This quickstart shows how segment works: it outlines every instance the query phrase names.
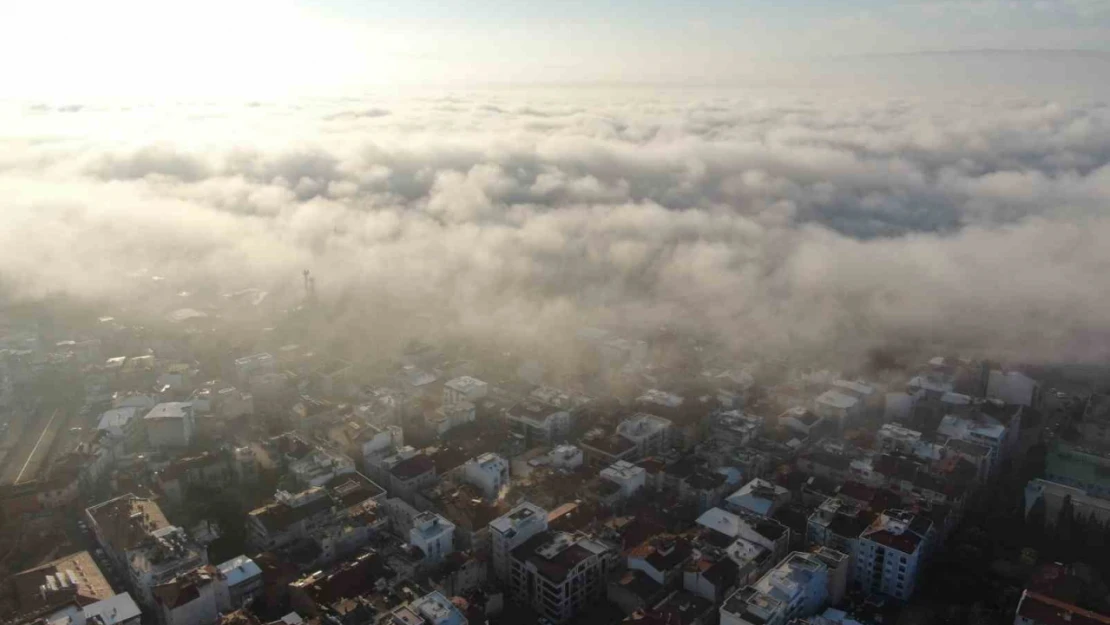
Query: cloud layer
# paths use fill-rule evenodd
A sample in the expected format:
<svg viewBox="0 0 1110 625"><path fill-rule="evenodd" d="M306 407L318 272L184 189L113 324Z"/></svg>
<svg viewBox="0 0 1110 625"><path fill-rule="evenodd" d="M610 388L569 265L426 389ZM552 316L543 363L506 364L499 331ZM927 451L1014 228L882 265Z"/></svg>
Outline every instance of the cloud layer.
<svg viewBox="0 0 1110 625"><path fill-rule="evenodd" d="M188 105L21 104L5 110L0 161L0 280L19 297L34 298L58 291L89 299L128 298L139 271L221 291L255 285L297 292L302 268L312 268L325 301L359 310L351 316L363 327L421 311L456 331L542 343L594 322L643 329L666 325L710 334L738 355L803 352L851 361L873 346L922 342L1029 360L1102 359L1110 347L1110 109L1102 101L986 97L959 101L827 95L602 92L585 90L555 94L539 91Z"/></svg>

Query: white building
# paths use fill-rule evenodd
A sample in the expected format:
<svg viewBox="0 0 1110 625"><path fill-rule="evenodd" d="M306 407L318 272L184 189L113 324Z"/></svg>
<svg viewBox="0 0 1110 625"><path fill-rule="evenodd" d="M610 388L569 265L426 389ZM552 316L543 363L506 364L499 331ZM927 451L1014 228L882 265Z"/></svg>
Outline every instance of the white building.
<svg viewBox="0 0 1110 625"><path fill-rule="evenodd" d="M144 417L143 422L149 444L155 448L181 448L186 447L191 443L195 430L195 424L192 406L187 402L172 402L155 405Z"/></svg>
<svg viewBox="0 0 1110 625"><path fill-rule="evenodd" d="M434 411L426 413L425 418L426 425L439 436L443 436L452 429L465 424L474 422L476 418L476 405L468 401L461 400L453 403L442 405Z"/></svg>
<svg viewBox="0 0 1110 625"><path fill-rule="evenodd" d="M863 415L863 403L856 396L839 389L831 389L819 395L814 401L814 411L818 416L833 420L841 428Z"/></svg>
<svg viewBox="0 0 1110 625"><path fill-rule="evenodd" d="M913 593L920 568L928 552L933 534L932 522L925 518L905 511L889 510L882 514L861 534L855 560L854 573L855 583L865 592L885 594L900 600L907 600Z"/></svg>
<svg viewBox="0 0 1110 625"><path fill-rule="evenodd" d="M450 380L444 384L443 399L443 405L451 405L463 401L475 404L488 394L488 383L469 376L462 376Z"/></svg>
<svg viewBox="0 0 1110 625"><path fill-rule="evenodd" d="M571 425L571 417L568 411L535 400L525 399L507 410L506 417L512 431L519 436L523 437L529 445L544 444L551 444L557 441L568 433Z"/></svg>
<svg viewBox="0 0 1110 625"><path fill-rule="evenodd" d="M1007 455L1010 446L1016 438L1016 432L994 417L980 413L976 413L967 417L951 414L944 416L937 429L937 436L942 438L961 440L982 445L989 448L988 462L991 472L997 470L1002 459Z"/></svg>
<svg viewBox="0 0 1110 625"><path fill-rule="evenodd" d="M409 533L409 542L424 553L426 561L433 563L441 562L443 558L454 551L454 537L455 525L440 515L430 512L424 512L415 517L412 528Z"/></svg>
<svg viewBox="0 0 1110 625"><path fill-rule="evenodd" d="M766 480L757 478L750 481L733 494L726 498L725 507L730 510L737 512L748 512L764 517L770 517L780 507L790 501L790 491Z"/></svg>
<svg viewBox="0 0 1110 625"><path fill-rule="evenodd" d="M480 489L487 498L496 499L504 488L509 484L509 462L500 455L493 453L486 453L464 463L462 467L462 473L464 480Z"/></svg>
<svg viewBox="0 0 1110 625"><path fill-rule="evenodd" d="M277 372L277 367L275 358L268 353L260 353L235 359L235 371L239 384L245 388L249 386L250 382L254 377L266 374L272 374Z"/></svg>
<svg viewBox="0 0 1110 625"><path fill-rule="evenodd" d="M608 578L617 558L617 552L604 542L583 535L558 532L546 532L536 535L510 552L509 586L512 597L520 603L528 605L542 617L554 623L562 623L589 609L591 604L604 597Z"/></svg>
<svg viewBox="0 0 1110 625"><path fill-rule="evenodd" d="M666 451L670 445L670 434L672 422L668 419L645 413L638 413L620 422L617 428L617 434L636 445L636 455L642 457Z"/></svg>
<svg viewBox="0 0 1110 625"><path fill-rule="evenodd" d="M808 436L814 427L826 420L826 417L821 416L801 406L796 406L785 411L777 418L781 425L797 433Z"/></svg>
<svg viewBox="0 0 1110 625"><path fill-rule="evenodd" d="M509 563L511 551L536 535L546 531L548 526L546 510L527 501L518 505L507 514L489 523L491 539L493 568L495 576L501 580L507 580L510 568Z"/></svg>
<svg viewBox="0 0 1110 625"><path fill-rule="evenodd" d="M783 625L792 619L810 616L819 613L828 601L831 576L828 564L816 555L808 553L794 552L763 576L754 584L742 588L727 599L720 609L720 625Z"/></svg>
<svg viewBox="0 0 1110 625"><path fill-rule="evenodd" d="M261 568L251 559L244 555L242 555L222 563L217 566L226 586L231 609L238 609L263 592L263 581Z"/></svg>
<svg viewBox="0 0 1110 625"><path fill-rule="evenodd" d="M1021 405L1028 407L1037 407L1040 403L1040 386L1037 381L1017 371L1004 372L999 370L992 370L989 374L986 392L988 398L997 399L1009 404Z"/></svg>
<svg viewBox="0 0 1110 625"><path fill-rule="evenodd" d="M619 461L599 472L601 477L619 486L621 498L627 499L644 487L646 480L646 470L642 467L623 461Z"/></svg>
<svg viewBox="0 0 1110 625"><path fill-rule="evenodd" d="M311 452L289 464L289 471L299 483L307 488L325 485L337 476L355 473L355 464L351 459L338 452L316 446Z"/></svg>
<svg viewBox="0 0 1110 625"><path fill-rule="evenodd" d="M557 469L572 470L583 465L583 450L573 445L565 444L557 446L547 454L550 466Z"/></svg>
<svg viewBox="0 0 1110 625"><path fill-rule="evenodd" d="M382 622L386 625L467 625L468 621L459 609L445 596L441 592L436 591L422 597L403 607L394 610L391 614L391 620Z"/></svg>
<svg viewBox="0 0 1110 625"><path fill-rule="evenodd" d="M82 619L71 621L72 625L85 625L85 623L94 623L98 625L139 625L141 621L141 610L128 591L91 604L84 607L81 612Z"/></svg>
<svg viewBox="0 0 1110 625"><path fill-rule="evenodd" d="M139 407L124 407L109 410L103 413L98 423L97 429L106 432L114 439L123 443L125 447L134 448L143 438L143 423Z"/></svg>

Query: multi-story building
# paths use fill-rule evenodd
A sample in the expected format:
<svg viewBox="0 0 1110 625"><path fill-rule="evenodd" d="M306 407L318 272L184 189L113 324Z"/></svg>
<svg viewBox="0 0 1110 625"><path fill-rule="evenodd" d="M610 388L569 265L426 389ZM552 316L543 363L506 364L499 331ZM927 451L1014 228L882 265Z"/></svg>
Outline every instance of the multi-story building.
<svg viewBox="0 0 1110 625"><path fill-rule="evenodd" d="M854 575L856 585L866 592L885 594L900 600L907 600L913 593L919 571L929 552L934 532L932 522L923 516L900 510L889 510L881 514L861 535L855 557Z"/></svg>
<svg viewBox="0 0 1110 625"><path fill-rule="evenodd" d="M646 472L644 468L625 461L619 461L600 471L601 478L615 484L619 487L620 498L627 499L644 487L646 480Z"/></svg>
<svg viewBox="0 0 1110 625"><path fill-rule="evenodd" d="M443 405L450 405L462 402L476 403L488 394L488 384L471 376L462 376L450 380L444 384L443 399Z"/></svg>
<svg viewBox="0 0 1110 625"><path fill-rule="evenodd" d="M754 584L743 587L726 600L720 609L720 625L783 625L792 619L809 616L818 613L829 600L830 586L838 583L841 577L830 571L829 562L834 560L808 553L794 552L763 576ZM841 558L839 566L846 566Z"/></svg>
<svg viewBox="0 0 1110 625"><path fill-rule="evenodd" d="M571 416L569 411L531 399L525 399L515 405L506 412L506 418L513 433L522 436L528 445L552 444L558 441L568 433L571 426Z"/></svg>
<svg viewBox="0 0 1110 625"><path fill-rule="evenodd" d="M1013 625L1107 625L1110 621L1110 614L1103 614L1077 606L1069 602L1041 593L1026 589L1023 593L1017 608Z"/></svg>
<svg viewBox="0 0 1110 625"><path fill-rule="evenodd" d="M307 537L315 531L332 521L335 515L334 503L327 490L321 487L314 487L298 493L290 493L286 491L278 491L275 495L274 501L249 512L247 522L247 543L253 550L260 551L272 550L289 544L295 540Z"/></svg>
<svg viewBox="0 0 1110 625"><path fill-rule="evenodd" d="M501 492L509 483L509 462L500 455L493 453L485 453L464 463L461 468L462 476L464 480L480 489L486 498L493 499L497 498Z"/></svg>
<svg viewBox="0 0 1110 625"><path fill-rule="evenodd" d="M390 619L383 622L383 625L467 625L468 621L458 607L454 603L441 593L436 591L417 599L406 606L393 610L390 615Z"/></svg>
<svg viewBox="0 0 1110 625"><path fill-rule="evenodd" d="M88 508L86 514L90 528L100 545L119 568L126 572L129 583L141 604L153 605L153 588L183 572L207 564L206 552L192 542L181 528L170 525L155 501L128 494Z"/></svg>
<svg viewBox="0 0 1110 625"><path fill-rule="evenodd" d="M822 546L834 549L851 557L849 564L849 576L854 581L854 563L858 552L860 536L869 526L871 517L861 504L840 496L827 499L810 515L807 521L806 546Z"/></svg>
<svg viewBox="0 0 1110 625"><path fill-rule="evenodd" d="M489 523L494 576L500 580L508 580L510 567L510 554L514 549L548 528L547 511L527 501L518 505L507 514Z"/></svg>
<svg viewBox="0 0 1110 625"><path fill-rule="evenodd" d="M103 413L98 423L98 430L104 431L113 439L120 442L125 450L134 450L140 447L144 440L142 412L139 407L130 407L114 408Z"/></svg>
<svg viewBox="0 0 1110 625"><path fill-rule="evenodd" d="M263 592L263 580L261 568L249 557L241 555L220 564L216 567L222 576L227 588L228 601L232 609L237 609L245 605Z"/></svg>
<svg viewBox="0 0 1110 625"><path fill-rule="evenodd" d="M605 594L607 577L616 560L617 551L605 543L585 535L560 532L544 532L534 536L511 551L509 582L511 595L519 602L530 606L542 617L556 623L563 623L584 611Z"/></svg>
<svg viewBox="0 0 1110 625"><path fill-rule="evenodd" d="M765 517L771 517L777 509L790 501L790 491L769 481L757 478L750 481L734 493L726 498L724 507L735 512L748 512Z"/></svg>
<svg viewBox="0 0 1110 625"><path fill-rule="evenodd" d="M443 558L454 551L454 536L455 526L452 522L437 514L430 512L422 512L413 519L413 526L409 533L409 543L423 552L426 562L433 563L441 562Z"/></svg>
<svg viewBox="0 0 1110 625"><path fill-rule="evenodd" d="M177 575L170 580L155 587L153 593L159 625L213 625L218 622L220 615L230 609L230 605L226 583L222 575L215 567L206 566Z"/></svg>
<svg viewBox="0 0 1110 625"><path fill-rule="evenodd" d="M235 371L238 382L243 388L247 388L251 382L252 378L266 374L272 374L277 372L277 364L275 358L268 353L259 353L253 355L242 357L235 360Z"/></svg>
<svg viewBox="0 0 1110 625"><path fill-rule="evenodd" d="M288 470L301 485L307 488L325 485L337 476L354 473L356 469L353 461L342 453L316 446L307 454L289 463Z"/></svg>
<svg viewBox="0 0 1110 625"><path fill-rule="evenodd" d="M617 434L635 445L635 453L637 457L643 457L665 451L670 448L670 432L672 424L670 420L647 413L638 413L620 422L617 427Z"/></svg>
<svg viewBox="0 0 1110 625"><path fill-rule="evenodd" d="M814 401L814 413L819 417L830 419L842 428L849 424L862 415L864 411L864 405L856 396L841 389L830 389L817 397Z"/></svg>
<svg viewBox="0 0 1110 625"><path fill-rule="evenodd" d="M1041 479L1034 479L1026 485L1024 497L1025 511L1026 516L1040 500L1044 502L1044 522L1050 529L1057 521L1066 499L1076 519L1094 522L1100 526L1110 521L1110 499L1093 496L1081 489Z"/></svg>
<svg viewBox="0 0 1110 625"><path fill-rule="evenodd" d="M80 551L13 575L10 580L20 615L39 613L73 603L83 606L108 598L115 593L88 551Z"/></svg>
<svg viewBox="0 0 1110 625"><path fill-rule="evenodd" d="M390 483L389 489L392 496L398 497L412 504L416 491L436 483L436 469L434 461L428 456L422 453L418 453L396 463L389 469Z"/></svg>
<svg viewBox="0 0 1110 625"><path fill-rule="evenodd" d="M1050 446L1045 462L1045 480L1081 489L1091 496L1110 498L1110 453L1094 449L1070 445L1057 440Z"/></svg>
<svg viewBox="0 0 1110 625"><path fill-rule="evenodd" d="M992 370L989 374L986 390L986 397L999 400L1007 404L1019 405L1034 408L1039 407L1041 400L1040 386L1037 381L1018 371L1010 371Z"/></svg>
<svg viewBox="0 0 1110 625"><path fill-rule="evenodd" d="M192 405L188 402L170 402L156 405L142 419L148 442L153 448L185 448L192 442L195 430L195 423Z"/></svg>

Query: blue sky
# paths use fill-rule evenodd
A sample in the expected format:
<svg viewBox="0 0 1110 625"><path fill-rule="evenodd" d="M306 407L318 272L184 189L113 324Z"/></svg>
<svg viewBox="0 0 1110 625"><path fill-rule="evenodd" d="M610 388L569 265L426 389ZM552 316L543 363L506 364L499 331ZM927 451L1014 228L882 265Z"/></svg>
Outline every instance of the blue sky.
<svg viewBox="0 0 1110 625"><path fill-rule="evenodd" d="M42 94L62 89L109 93L225 92L406 84L621 82L725 82L782 75L781 63L807 67L835 58L948 50L1110 50L1110 0L749 0L688 2L641 0L539 2L535 0L198 0L188 3L148 0L43 0L0 5L0 55L22 61L0 90L9 94Z"/></svg>

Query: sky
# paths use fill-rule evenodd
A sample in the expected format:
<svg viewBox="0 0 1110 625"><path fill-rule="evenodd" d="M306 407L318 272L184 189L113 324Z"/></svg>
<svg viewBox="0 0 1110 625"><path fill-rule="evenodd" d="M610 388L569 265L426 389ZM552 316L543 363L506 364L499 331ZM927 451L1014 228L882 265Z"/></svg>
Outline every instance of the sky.
<svg viewBox="0 0 1110 625"><path fill-rule="evenodd" d="M582 325L613 326L634 335L666 326L710 337L735 357L794 354L852 365L880 346L915 345L1019 361L1106 361L1110 348L1110 3L1091 0L870 2L714 2L691 6L660 2L408 2L197 0L189 3L44 1L0 4L0 55L9 60L0 93L0 293L26 301L57 295L164 315L175 307L204 305L196 296L258 286L284 302L300 296L302 270L311 269L334 320L328 327L352 349L383 354L432 318L436 331L534 352L559 352ZM177 290L147 298L154 276L167 278Z"/></svg>
<svg viewBox="0 0 1110 625"><path fill-rule="evenodd" d="M0 55L12 60L0 92L5 95L142 95L158 97L204 94L212 96L278 95L309 89L332 92L370 87L438 85L577 83L681 83L744 84L774 82L785 73L819 79L830 71L822 62L858 56L970 50L1077 50L1110 52L1110 3L1100 0L854 0L831 2L808 0L714 0L688 3L626 0L549 2L534 0L466 0L394 2L371 0L199 0L188 2L126 0L44 0L29 3L9 2L0 7Z"/></svg>

